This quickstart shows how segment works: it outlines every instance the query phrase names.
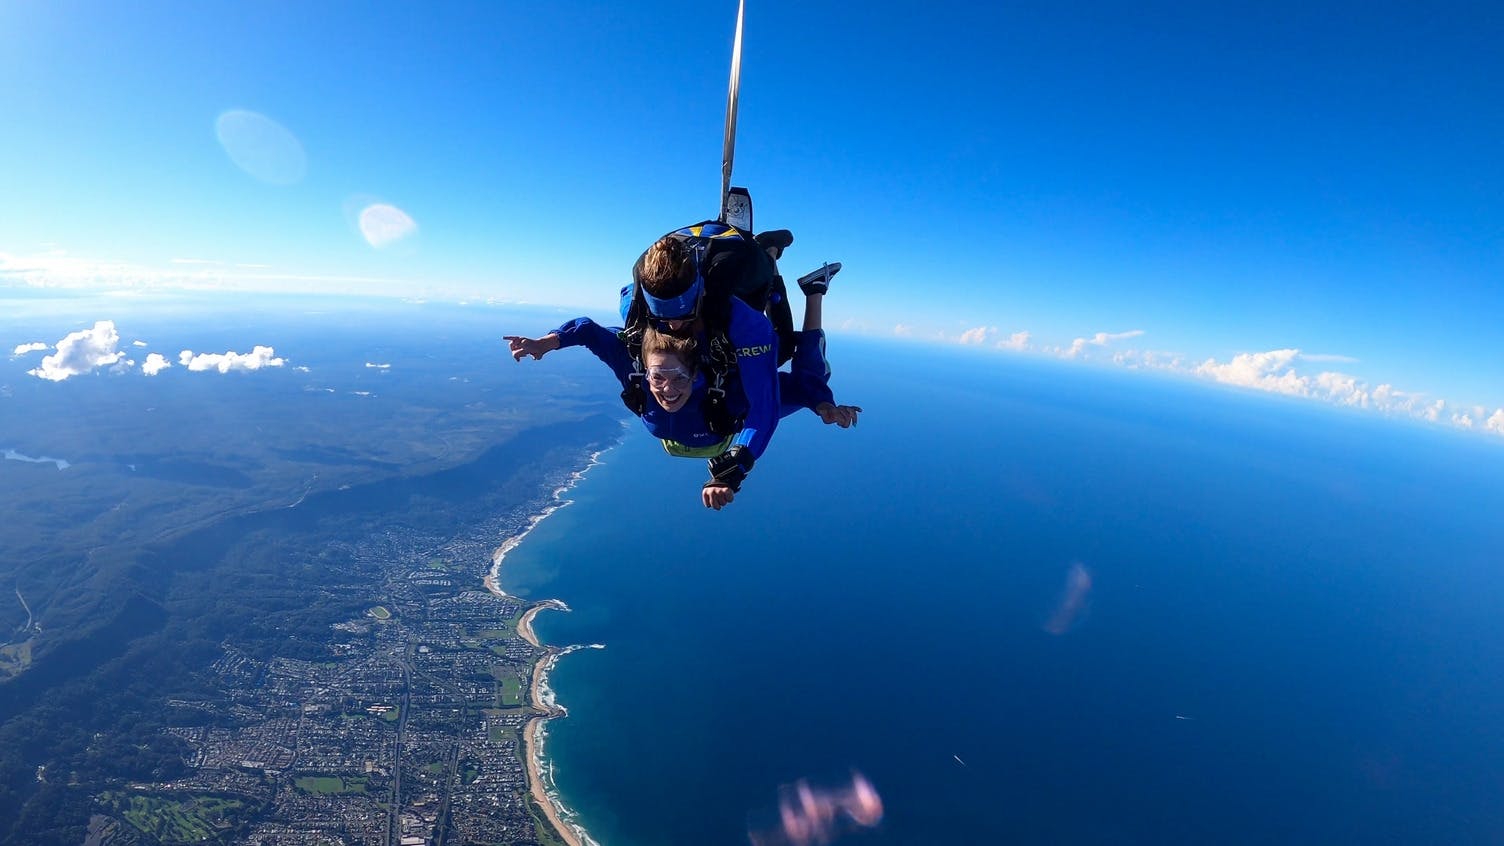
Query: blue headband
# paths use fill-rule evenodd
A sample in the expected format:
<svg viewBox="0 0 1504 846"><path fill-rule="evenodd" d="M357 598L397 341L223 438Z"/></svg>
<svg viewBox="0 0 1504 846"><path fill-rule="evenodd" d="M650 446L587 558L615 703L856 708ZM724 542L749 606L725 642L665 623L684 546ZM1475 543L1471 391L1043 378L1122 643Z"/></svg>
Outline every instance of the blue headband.
<svg viewBox="0 0 1504 846"><path fill-rule="evenodd" d="M642 285L642 290L649 312L656 318L666 320L684 319L693 315L704 287L703 277L697 271L694 283L686 290L677 296L666 298L655 297Z"/></svg>

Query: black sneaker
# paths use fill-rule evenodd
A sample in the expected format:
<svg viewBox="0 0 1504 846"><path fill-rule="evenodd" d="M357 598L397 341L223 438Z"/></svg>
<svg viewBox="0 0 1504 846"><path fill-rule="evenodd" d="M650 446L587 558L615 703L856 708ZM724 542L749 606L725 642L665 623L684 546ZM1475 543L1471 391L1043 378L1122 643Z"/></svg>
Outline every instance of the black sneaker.
<svg viewBox="0 0 1504 846"><path fill-rule="evenodd" d="M830 282L843 265L839 262L825 263L818 269L798 279L797 283L802 292L807 296L818 294L823 295L827 293Z"/></svg>
<svg viewBox="0 0 1504 846"><path fill-rule="evenodd" d="M781 257L782 252L793 243L794 238L791 232L785 229L771 230L759 233L755 237L756 243L765 250L769 251L775 260Z"/></svg>

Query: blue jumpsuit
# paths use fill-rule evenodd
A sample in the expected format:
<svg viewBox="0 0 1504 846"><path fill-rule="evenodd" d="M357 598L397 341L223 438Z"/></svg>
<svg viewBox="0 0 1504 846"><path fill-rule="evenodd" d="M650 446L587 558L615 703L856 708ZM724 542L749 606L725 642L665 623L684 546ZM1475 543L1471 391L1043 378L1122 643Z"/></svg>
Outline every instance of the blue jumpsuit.
<svg viewBox="0 0 1504 846"><path fill-rule="evenodd" d="M677 413L666 412L647 390L642 421L648 432L662 441L666 450L676 456L711 457L735 445L743 445L758 459L765 450L779 419L803 408L815 409L821 402L834 402L828 383L829 372L823 355L824 333L817 331L804 333L792 362L793 374L776 371L777 345L771 325L762 315L740 301L734 299L728 336L737 351L742 396L727 396L728 405L734 414L745 417L742 430L729 438L711 432L701 410L708 384L702 373L696 375L690 399ZM561 347L584 346L611 369L624 388L629 384L634 364L616 329L604 327L583 316L556 328Z"/></svg>

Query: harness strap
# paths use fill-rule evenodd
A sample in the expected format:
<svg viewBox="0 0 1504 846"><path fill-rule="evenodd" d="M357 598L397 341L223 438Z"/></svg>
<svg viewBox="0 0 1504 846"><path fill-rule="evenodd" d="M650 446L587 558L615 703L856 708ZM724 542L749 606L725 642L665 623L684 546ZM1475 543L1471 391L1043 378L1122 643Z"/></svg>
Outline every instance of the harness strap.
<svg viewBox="0 0 1504 846"><path fill-rule="evenodd" d="M736 355L727 332L730 318L730 300L736 295L730 290L711 291L708 284L699 307L707 329L707 343L701 351L701 362L709 385L701 408L711 433L726 436L733 435L741 430L745 418L732 414L726 399L729 388L740 383ZM648 320L648 310L641 285L634 278L634 292L620 336L634 367L621 394L624 405L639 418L648 407L641 347L643 332ZM676 230L672 235L681 238L697 264L705 271L708 252L714 241L751 240L737 228L718 222L708 222Z"/></svg>
<svg viewBox="0 0 1504 846"><path fill-rule="evenodd" d="M639 418L646 410L647 393L644 384L644 370L641 353L642 339L642 331L639 325L635 330L631 327L625 328L617 335L626 347L633 366L633 371L629 376L620 396L626 408ZM639 301L634 300L634 311Z"/></svg>
<svg viewBox="0 0 1504 846"><path fill-rule="evenodd" d="M704 355L711 377L702 409L711 433L722 435L730 435L740 431L744 422L744 417L733 415L726 400L726 385L739 382L739 375L735 352L724 328L717 328L708 334L708 348Z"/></svg>

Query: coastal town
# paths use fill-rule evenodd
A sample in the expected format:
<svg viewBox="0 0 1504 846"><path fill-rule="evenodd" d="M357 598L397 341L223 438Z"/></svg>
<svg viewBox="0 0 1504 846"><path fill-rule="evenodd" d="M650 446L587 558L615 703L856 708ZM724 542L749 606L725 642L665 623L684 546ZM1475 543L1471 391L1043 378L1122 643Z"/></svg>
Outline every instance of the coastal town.
<svg viewBox="0 0 1504 846"><path fill-rule="evenodd" d="M467 531L464 538L439 540L410 529L389 529L354 542L332 544L320 552L320 565L337 571L313 601L361 611L329 625L328 655L318 660L255 658L228 641L207 672L219 696L167 701L177 724L167 730L187 746L189 775L165 783L134 783L100 799L114 813L95 816L90 843L176 842L206 839L263 846L459 846L463 844L577 844L546 791L538 760L543 721L562 712L549 703L544 675L563 650L540 646L530 627L539 610L565 607L557 601L530 602L505 594L496 583L501 559L553 507L539 515L491 519ZM499 549L490 548L497 538L510 539Z"/></svg>

